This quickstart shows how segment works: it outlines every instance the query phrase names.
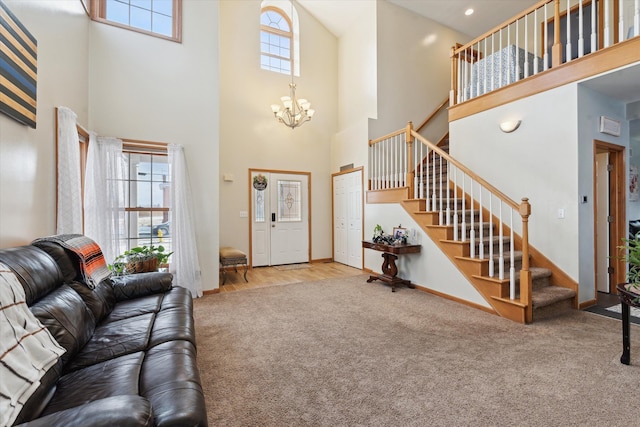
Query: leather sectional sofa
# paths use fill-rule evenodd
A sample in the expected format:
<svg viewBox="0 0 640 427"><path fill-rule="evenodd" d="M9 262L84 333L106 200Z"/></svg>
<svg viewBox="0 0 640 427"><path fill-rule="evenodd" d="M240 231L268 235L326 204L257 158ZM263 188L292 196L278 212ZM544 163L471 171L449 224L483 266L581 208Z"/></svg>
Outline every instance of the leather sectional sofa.
<svg viewBox="0 0 640 427"><path fill-rule="evenodd" d="M74 253L48 241L30 245L0 250L0 261L11 269L24 289L26 302L30 310L66 351L40 381L40 385L23 406L13 425L24 423L35 426L207 426L206 408L197 365L192 296L187 289L172 285L172 275L168 273L142 273L103 280L94 290L84 285Z"/></svg>

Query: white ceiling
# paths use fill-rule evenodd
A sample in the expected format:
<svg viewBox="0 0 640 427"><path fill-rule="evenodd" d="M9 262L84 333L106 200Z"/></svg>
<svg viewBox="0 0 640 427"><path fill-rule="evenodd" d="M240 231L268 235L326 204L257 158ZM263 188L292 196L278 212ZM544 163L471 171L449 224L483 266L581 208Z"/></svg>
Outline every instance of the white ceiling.
<svg viewBox="0 0 640 427"><path fill-rule="evenodd" d="M385 0L445 25L473 38L477 37L529 7L538 2L537 0ZM376 0L297 0L297 2L313 15L335 35L339 37L344 34L366 7ZM475 12L468 17L463 14L469 8L473 8Z"/></svg>

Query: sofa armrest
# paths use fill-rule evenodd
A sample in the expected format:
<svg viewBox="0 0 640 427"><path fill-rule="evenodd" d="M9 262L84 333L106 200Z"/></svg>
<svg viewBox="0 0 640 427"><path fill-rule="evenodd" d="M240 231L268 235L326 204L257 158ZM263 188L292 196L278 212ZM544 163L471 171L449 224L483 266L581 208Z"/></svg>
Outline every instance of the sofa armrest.
<svg viewBox="0 0 640 427"><path fill-rule="evenodd" d="M165 292L172 288L173 274L165 272L151 272L147 273L139 273L113 277L111 278L115 296L117 301L121 301L148 295Z"/></svg>
<svg viewBox="0 0 640 427"><path fill-rule="evenodd" d="M121 395L100 399L86 404L50 414L19 425L23 427L40 427L59 426L72 427L76 426L109 427L116 426L123 427L154 426L154 420L153 411L150 401L143 397L135 395Z"/></svg>

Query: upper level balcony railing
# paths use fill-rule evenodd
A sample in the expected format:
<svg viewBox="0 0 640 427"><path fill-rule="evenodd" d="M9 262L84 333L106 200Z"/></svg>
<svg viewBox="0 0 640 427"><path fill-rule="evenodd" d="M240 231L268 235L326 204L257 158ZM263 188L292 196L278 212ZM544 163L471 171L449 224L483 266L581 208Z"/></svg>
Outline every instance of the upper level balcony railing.
<svg viewBox="0 0 640 427"><path fill-rule="evenodd" d="M640 35L640 0L543 0L508 21L466 44L453 48L451 53L452 65L452 85L449 102L451 107L545 72L561 65L605 49Z"/></svg>

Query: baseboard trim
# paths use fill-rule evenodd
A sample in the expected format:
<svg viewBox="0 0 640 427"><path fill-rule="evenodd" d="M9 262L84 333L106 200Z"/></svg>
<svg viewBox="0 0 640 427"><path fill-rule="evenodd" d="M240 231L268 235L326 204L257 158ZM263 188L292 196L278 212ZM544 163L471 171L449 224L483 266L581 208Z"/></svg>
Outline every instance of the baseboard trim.
<svg viewBox="0 0 640 427"><path fill-rule="evenodd" d="M593 299L580 303L579 304L579 309L581 310L592 306L597 305L597 299Z"/></svg>
<svg viewBox="0 0 640 427"><path fill-rule="evenodd" d="M333 259L331 258L322 258L320 259L315 259L310 261L311 264L318 263L326 263L333 262Z"/></svg>
<svg viewBox="0 0 640 427"><path fill-rule="evenodd" d="M220 293L220 289L218 288L210 290L204 290L203 292L203 296L206 295L210 295Z"/></svg>
<svg viewBox="0 0 640 427"><path fill-rule="evenodd" d="M497 315L498 313L490 307L488 307L475 303L453 296L419 285L414 285L416 289L421 291L427 293L449 300L477 309L481 310L494 315Z"/></svg>

